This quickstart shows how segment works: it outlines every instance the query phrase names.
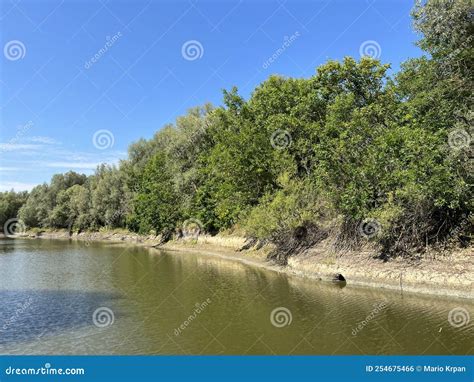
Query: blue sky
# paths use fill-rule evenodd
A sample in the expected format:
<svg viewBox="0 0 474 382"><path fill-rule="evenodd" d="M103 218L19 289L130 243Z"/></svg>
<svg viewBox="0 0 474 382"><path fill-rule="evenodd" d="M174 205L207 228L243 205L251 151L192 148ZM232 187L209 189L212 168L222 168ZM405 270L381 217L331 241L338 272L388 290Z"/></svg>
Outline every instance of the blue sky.
<svg viewBox="0 0 474 382"><path fill-rule="evenodd" d="M117 163L120 158L125 158L128 144L142 137L150 138L155 132L191 107L209 102L220 105L223 91L237 85L241 94L247 97L255 86L272 74L297 77L310 77L317 66L329 59L340 59L347 55L359 58L361 54L375 55L396 70L405 59L422 54L414 44L418 38L411 28L410 10L414 1L394 0L233 1L85 0L24 0L0 0L0 41L2 49L0 76L0 191L11 189L24 190L46 181L55 173L72 170L90 174L99 162Z"/></svg>

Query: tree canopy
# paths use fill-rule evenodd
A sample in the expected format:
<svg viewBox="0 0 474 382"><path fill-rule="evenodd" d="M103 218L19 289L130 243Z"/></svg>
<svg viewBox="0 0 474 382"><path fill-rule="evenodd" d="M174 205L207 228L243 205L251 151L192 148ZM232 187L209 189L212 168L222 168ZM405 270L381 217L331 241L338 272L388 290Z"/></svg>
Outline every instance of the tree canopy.
<svg viewBox="0 0 474 382"><path fill-rule="evenodd" d="M473 37L472 12L469 1L431 1L417 4L413 11L414 26L421 35L419 45L427 55L406 61L400 71L393 76L386 74L390 66L368 57L330 61L319 67L311 78L289 78L273 75L257 87L248 99L241 98L236 87L223 93L223 106L215 108L209 104L191 109L174 124L163 127L149 140L142 139L130 145L128 157L117 166L99 165L94 175L88 177L72 172L55 175L50 183L37 186L28 194L0 193L0 216L3 221L16 216L30 227L68 228L75 230L122 227L141 233L169 233L190 219L200 222L201 228L210 232L239 227L248 235L262 240L273 240L299 228L309 226L324 230L337 229L339 241L353 245L361 242L361 226L372 220L371 234L363 234L379 243L387 255L423 250L424 246L455 239L462 243L471 238L473 199L472 109Z"/></svg>

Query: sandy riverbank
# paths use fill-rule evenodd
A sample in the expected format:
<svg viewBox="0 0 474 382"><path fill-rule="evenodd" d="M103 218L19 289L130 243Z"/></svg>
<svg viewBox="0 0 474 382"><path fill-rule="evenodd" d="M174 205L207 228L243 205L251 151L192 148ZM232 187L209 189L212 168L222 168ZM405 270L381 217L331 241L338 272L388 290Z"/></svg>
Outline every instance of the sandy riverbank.
<svg viewBox="0 0 474 382"><path fill-rule="evenodd" d="M397 290L401 293L418 293L463 298L474 299L474 256L472 247L445 254L438 253L427 255L416 260L396 259L385 262L375 257L374 253L369 250L365 251L338 253L332 252L330 241L325 241L303 254L289 258L288 266L278 266L266 260L266 255L271 249L267 247L257 250L238 251L246 241L241 237L220 235L214 236L201 236L196 240L173 240L159 246L159 238L151 235L146 236L125 232L98 232L74 234L70 237L66 231L55 231L53 232L29 233L21 236L30 238L45 239L65 239L80 240L86 242L109 242L157 248L168 251L188 252L227 259L270 270L322 281L334 281L335 277L344 278L347 285L361 286Z"/></svg>

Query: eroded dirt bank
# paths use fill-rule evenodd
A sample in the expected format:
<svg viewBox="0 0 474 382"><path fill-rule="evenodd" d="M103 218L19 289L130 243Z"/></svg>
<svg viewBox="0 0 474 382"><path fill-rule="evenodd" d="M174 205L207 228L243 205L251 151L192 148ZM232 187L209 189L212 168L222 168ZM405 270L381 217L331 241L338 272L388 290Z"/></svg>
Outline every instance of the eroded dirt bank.
<svg viewBox="0 0 474 382"><path fill-rule="evenodd" d="M68 239L85 241L85 243L99 241L151 247L169 251L188 252L227 259L269 269L275 271L323 281L345 280L348 286L354 285L397 290L401 293L417 293L474 299L474 255L472 247L447 254L432 254L410 261L401 258L383 261L375 257L375 253L368 251L337 253L331 251L329 242L324 241L302 254L288 258L288 266L278 266L266 260L266 256L271 248L267 247L255 250L238 251L246 243L243 237L218 235L214 236L201 236L197 239L173 240L161 245L159 236L146 236L125 232L86 232L70 236L66 231L56 231L54 232L28 233L21 236L38 239Z"/></svg>

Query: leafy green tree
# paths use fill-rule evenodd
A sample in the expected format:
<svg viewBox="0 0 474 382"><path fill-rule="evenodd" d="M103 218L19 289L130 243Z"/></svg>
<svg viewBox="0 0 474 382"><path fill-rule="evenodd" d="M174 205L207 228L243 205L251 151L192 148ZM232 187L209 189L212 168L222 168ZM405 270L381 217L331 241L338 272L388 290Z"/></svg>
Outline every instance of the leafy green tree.
<svg viewBox="0 0 474 382"><path fill-rule="evenodd" d="M224 99L227 109L216 110L212 124L209 128L209 133L212 144L199 158L202 167L200 173L204 180L204 185L198 190L196 198L196 208L200 217L205 216L205 223L208 228L217 229L230 227L238 221L240 216L248 206L256 205L259 199L269 187L273 177L271 168L272 150L270 142L270 136L263 130L258 128L252 121L249 108L243 99L237 95L236 88L232 92L224 93ZM207 208L213 208L212 213L206 212Z"/></svg>
<svg viewBox="0 0 474 382"><path fill-rule="evenodd" d="M91 204L91 194L87 183L84 185L75 185L67 190L69 202L68 208L69 210L70 222L72 222L71 228L80 231L87 229L92 227L93 221Z"/></svg>
<svg viewBox="0 0 474 382"><path fill-rule="evenodd" d="M81 185L85 183L87 178L86 175L80 174L71 171L64 174L57 174L53 176L50 185L45 184L37 186L33 188L26 202L20 209L18 214L27 226L34 227L43 227L64 228L68 226L68 211L62 209L67 202L65 191L69 188L77 184Z"/></svg>
<svg viewBox="0 0 474 382"><path fill-rule="evenodd" d="M121 227L125 226L125 220L130 208L130 203L131 195L122 172L114 166L110 166L102 164L97 169L94 175L90 178L89 182L91 201L91 217L94 227L106 226L111 227Z"/></svg>
<svg viewBox="0 0 474 382"><path fill-rule="evenodd" d="M154 231L169 237L170 232L189 218L199 219L207 231L214 232L241 225L250 236L283 244L287 237L294 241L286 249L285 256L297 247L296 239L311 245L324 236L327 227L339 226L339 241L357 245L362 241L357 226L368 217L378 219L383 231L374 238L386 255L423 251L426 245L446 241L455 231L457 236L469 237L473 219L468 217L473 208L472 181L472 107L473 37L472 8L468 0L418 2L413 11L415 28L422 34L419 45L428 55L406 61L394 78L388 75L389 65L370 58L355 59L347 57L340 61L328 61L310 78L290 78L271 76L254 90L248 100L241 97L235 87L223 93L223 106L215 109L209 104L191 109L174 123L164 126L149 140L141 139L130 146L127 158L117 167L102 165L90 177L72 172L54 175L50 183L35 187L21 207L26 195L0 194L0 219L17 214L28 226L51 227L73 227L79 230L106 227L125 227L143 233Z"/></svg>
<svg viewBox="0 0 474 382"><path fill-rule="evenodd" d="M16 218L19 210L26 201L28 197L28 192L16 192L12 191L0 192L0 229L3 229L4 224L7 220Z"/></svg>
<svg viewBox="0 0 474 382"><path fill-rule="evenodd" d="M134 200L134 211L130 218L132 225L136 225L139 232L148 234L152 229L156 232L171 232L174 228L179 218L179 196L174 192L173 175L168 165L166 156L158 151L146 165L138 185L138 190Z"/></svg>

